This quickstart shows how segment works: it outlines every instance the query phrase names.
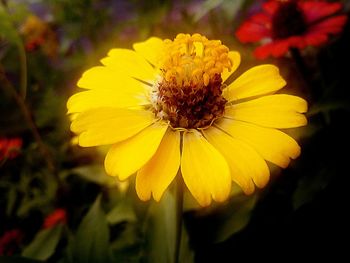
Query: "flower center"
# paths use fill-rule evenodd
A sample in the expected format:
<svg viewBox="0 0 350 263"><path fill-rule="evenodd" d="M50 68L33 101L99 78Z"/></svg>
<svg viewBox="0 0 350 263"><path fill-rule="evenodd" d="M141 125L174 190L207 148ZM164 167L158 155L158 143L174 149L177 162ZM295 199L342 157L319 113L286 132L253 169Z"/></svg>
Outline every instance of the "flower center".
<svg viewBox="0 0 350 263"><path fill-rule="evenodd" d="M277 39L281 39L296 35L301 35L306 31L307 27L304 15L300 9L296 0L288 0L286 1L280 1L279 6L272 18L272 22L273 38Z"/></svg>
<svg viewBox="0 0 350 263"><path fill-rule="evenodd" d="M152 97L153 106L156 116L168 121L173 128L183 128L187 129L196 128L204 128L210 126L212 122L223 115L226 102L222 95L223 88L221 74L226 67L229 71L232 66L232 62L228 55L229 49L219 41L213 40L209 40L205 37L198 34L191 35L187 34L179 34L173 41L169 40L165 40L165 49L164 58L159 66L161 71L161 78L154 86Z"/></svg>

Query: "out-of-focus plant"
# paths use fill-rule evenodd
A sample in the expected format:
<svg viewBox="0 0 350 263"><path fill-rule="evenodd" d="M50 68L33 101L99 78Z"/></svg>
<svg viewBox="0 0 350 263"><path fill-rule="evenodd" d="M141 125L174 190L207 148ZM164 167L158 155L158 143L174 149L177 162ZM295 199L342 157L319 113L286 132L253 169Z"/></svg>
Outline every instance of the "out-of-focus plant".
<svg viewBox="0 0 350 263"><path fill-rule="evenodd" d="M287 131L303 145L303 152L298 161L292 162L288 169L282 170L270 164L271 182L267 188L250 196L245 196L234 183L230 197L224 204L215 204L206 208L199 207L188 192L184 191L184 224L180 227L174 223L177 217L175 184L171 184L159 202L140 202L134 187L135 178L122 182L106 174L103 167L103 157L107 152L105 147L94 149L79 148L69 130L69 120L66 115L66 101L75 91L77 81L87 69L95 65L112 48L118 47L131 49L133 42L140 42L153 35L163 38L174 38L178 32L206 34L209 39L220 39L231 49L238 50L245 58L241 66L230 78L230 82L257 63L251 55L253 45L242 45L233 35L243 21L259 9L263 1L195 0L191 1L91 0L38 0L34 1L2 0L0 6L0 132L0 172L0 261L11 262L109 262L173 262L175 250L173 245L180 229L182 233L179 262L199 262L212 260L207 255L215 252L215 261L220 261L220 257L237 255L240 251L232 251L243 241L249 242L249 252L254 246L248 236L272 218L277 223L285 214L289 217L306 208L339 177L337 173L342 166L336 161L345 159L338 152L335 145L344 145L346 136L343 129L339 129L348 110L347 92L344 83L344 68L330 62L342 52L341 57L347 58L343 44L337 44L338 37L323 44L320 49L307 49L312 56L303 57L305 64L310 67L309 76L319 93L311 102L312 106L308 114L309 124L306 128ZM287 81L286 93L303 96L307 93L301 89L303 82L288 57L277 59L269 57L269 63L278 64L282 75ZM282 207L265 211L266 204L271 204L271 199L280 201ZM255 234L253 239L266 238L267 229L263 235ZM345 13L349 11L349 1L343 1ZM15 142L9 143L12 138L21 138ZM235 246L229 246L233 239ZM281 213L279 208L289 213Z"/></svg>

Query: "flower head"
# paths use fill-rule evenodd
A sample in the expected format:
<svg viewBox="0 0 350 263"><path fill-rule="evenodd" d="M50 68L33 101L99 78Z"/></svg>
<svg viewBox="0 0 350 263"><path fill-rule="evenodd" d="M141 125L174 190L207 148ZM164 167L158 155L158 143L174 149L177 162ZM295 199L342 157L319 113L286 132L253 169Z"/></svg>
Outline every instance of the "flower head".
<svg viewBox="0 0 350 263"><path fill-rule="evenodd" d="M51 228L61 223L65 224L67 220L67 216L66 211L65 209L59 208L60 209L55 209L52 213L47 216L44 221L43 226L44 229Z"/></svg>
<svg viewBox="0 0 350 263"><path fill-rule="evenodd" d="M0 161L7 159L13 159L17 157L19 155L21 147L22 147L22 139L20 138L0 138Z"/></svg>
<svg viewBox="0 0 350 263"><path fill-rule="evenodd" d="M67 103L69 113L74 114L71 130L79 135L79 145L84 146L112 145L105 159L105 166L107 173L124 180L136 172L136 191L141 200L148 200L152 197L158 201L180 169L186 186L201 206L209 205L212 199L219 202L226 200L230 193L232 180L239 185L246 194L252 193L256 187L264 187L269 179L269 171L266 160L283 167L300 154L300 147L292 138L277 129L302 126L306 124L305 112L307 106L305 101L298 97L284 94L272 95L286 84L274 65L263 65L252 68L231 83L226 81L240 64L240 54L230 50L218 40L210 40L198 34L180 34L173 40L163 40L153 37L144 42L134 44L134 50L120 49L112 49L102 61L103 66L94 67L85 72L79 81L78 86L86 90L73 95Z"/></svg>
<svg viewBox="0 0 350 263"><path fill-rule="evenodd" d="M23 233L18 229L14 229L4 233L0 238L0 256L9 256L14 254L19 247L19 245L21 242L23 238Z"/></svg>
<svg viewBox="0 0 350 263"><path fill-rule="evenodd" d="M21 33L24 37L25 46L26 50L30 52L35 50L41 48L44 54L50 57L54 57L57 55L58 43L57 36L55 32L51 28L48 23L44 21L39 17L34 15L29 15L21 27Z"/></svg>
<svg viewBox="0 0 350 263"><path fill-rule="evenodd" d="M270 0L263 4L263 11L254 15L241 25L235 34L241 42L245 43L263 41L263 44L255 50L255 56L262 59L269 56L278 57L285 55L290 48L295 48L302 49L308 46L318 46L328 41L328 35L340 33L347 19L346 15L335 15L342 7L342 3L330 3L323 1L279 0Z"/></svg>

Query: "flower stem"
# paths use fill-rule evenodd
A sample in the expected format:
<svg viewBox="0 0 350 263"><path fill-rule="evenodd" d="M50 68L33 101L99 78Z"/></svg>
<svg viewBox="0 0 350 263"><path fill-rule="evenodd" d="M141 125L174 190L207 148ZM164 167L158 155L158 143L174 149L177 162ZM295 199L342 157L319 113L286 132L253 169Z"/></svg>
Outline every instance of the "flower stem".
<svg viewBox="0 0 350 263"><path fill-rule="evenodd" d="M7 78L3 69L0 64L0 79L1 87L13 97L21 112L39 148L40 153L41 153L45 160L48 168L51 172L54 172L54 163L50 153L47 147L44 143L33 120L26 104L25 103L24 98L20 95L19 95L11 83Z"/></svg>
<svg viewBox="0 0 350 263"><path fill-rule="evenodd" d="M291 48L290 51L291 54L299 72L303 79L306 87L306 90L305 88L301 91L310 99L308 100L312 100L315 94L315 90L314 90L312 81L311 77L311 73L304 60L298 48Z"/></svg>
<svg viewBox="0 0 350 263"><path fill-rule="evenodd" d="M183 202L183 183L181 173L179 172L177 176L176 187L176 238L174 254L174 263L179 263L182 234L182 230Z"/></svg>
<svg viewBox="0 0 350 263"><path fill-rule="evenodd" d="M18 52L20 64L20 88L19 93L22 99L25 100L27 91L27 66L26 53L23 45L21 41L20 44L16 45L18 46Z"/></svg>
<svg viewBox="0 0 350 263"><path fill-rule="evenodd" d="M23 100L25 100L27 91L27 61L25 49L23 43L19 34L17 32L17 37L16 45L18 50L18 54L20 67L20 84L19 93ZM6 0L1 0L1 4L6 12L9 18L11 24L14 29L14 31L16 27L14 23L11 18L11 16L8 5Z"/></svg>

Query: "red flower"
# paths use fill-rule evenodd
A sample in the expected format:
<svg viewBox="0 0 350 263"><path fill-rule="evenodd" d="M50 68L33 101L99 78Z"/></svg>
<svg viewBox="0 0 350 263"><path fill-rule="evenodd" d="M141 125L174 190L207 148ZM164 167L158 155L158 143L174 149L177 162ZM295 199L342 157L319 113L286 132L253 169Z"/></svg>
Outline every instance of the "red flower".
<svg viewBox="0 0 350 263"><path fill-rule="evenodd" d="M236 33L237 38L243 43L256 42L263 40L263 44L255 50L254 54L258 59L263 59L269 56L280 57L286 54L290 48L295 48L302 49L308 46L318 46L326 42L330 34L337 34L341 31L347 19L347 15L335 15L342 7L342 3L330 3L323 1L279 0L270 0L263 4L263 12L255 14L242 24Z"/></svg>
<svg viewBox="0 0 350 263"><path fill-rule="evenodd" d="M28 52L31 52L40 48L44 54L52 58L56 57L58 50L58 42L57 35L50 26L49 24L37 16L33 15L29 15L22 25L20 31L24 38L25 47Z"/></svg>
<svg viewBox="0 0 350 263"><path fill-rule="evenodd" d="M20 138L9 138L11 139L5 138L0 138L0 161L4 160L5 159L12 159L18 156L20 151L20 149L22 146L22 139Z"/></svg>
<svg viewBox="0 0 350 263"><path fill-rule="evenodd" d="M54 212L53 212L46 217L43 224L43 228L45 229L53 227L58 224L61 223L65 224L67 219L67 217L66 210L64 209L58 208L60 209L55 209Z"/></svg>
<svg viewBox="0 0 350 263"><path fill-rule="evenodd" d="M14 254L19 247L20 242L21 243L23 236L22 232L18 229L16 229L9 231L5 232L3 236L0 237L0 256L9 256Z"/></svg>

